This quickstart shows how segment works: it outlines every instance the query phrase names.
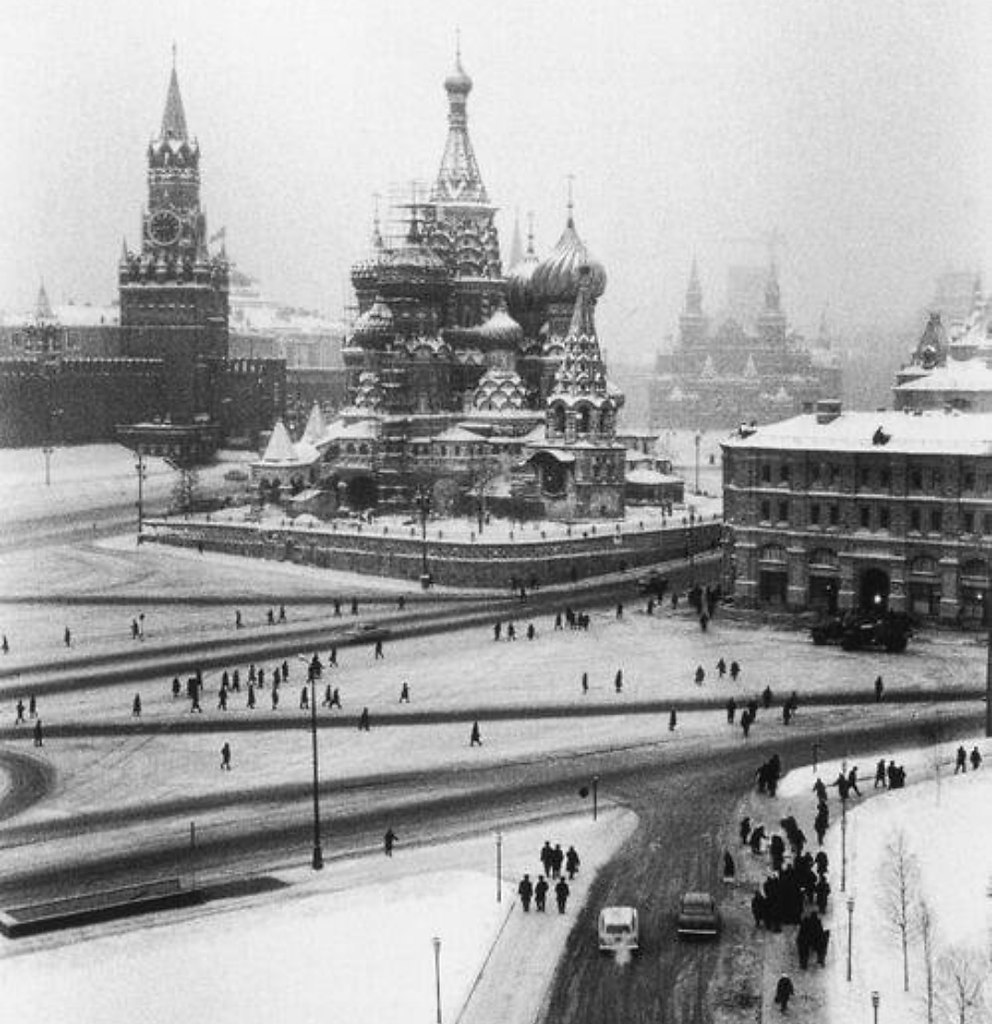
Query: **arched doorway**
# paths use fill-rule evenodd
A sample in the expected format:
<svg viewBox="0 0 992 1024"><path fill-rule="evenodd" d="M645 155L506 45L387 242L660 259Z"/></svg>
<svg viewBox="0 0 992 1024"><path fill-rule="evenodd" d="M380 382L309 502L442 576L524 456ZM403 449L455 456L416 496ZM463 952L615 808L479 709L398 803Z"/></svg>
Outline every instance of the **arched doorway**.
<svg viewBox="0 0 992 1024"><path fill-rule="evenodd" d="M888 573L878 568L869 568L863 572L861 578L859 607L862 612L887 612L890 590L890 579Z"/></svg>

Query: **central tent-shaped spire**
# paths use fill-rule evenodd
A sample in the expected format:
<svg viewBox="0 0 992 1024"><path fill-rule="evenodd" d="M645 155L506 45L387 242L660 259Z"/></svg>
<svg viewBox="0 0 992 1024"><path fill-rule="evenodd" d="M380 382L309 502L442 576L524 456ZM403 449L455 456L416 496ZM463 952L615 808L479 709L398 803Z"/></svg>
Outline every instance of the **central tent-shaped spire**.
<svg viewBox="0 0 992 1024"><path fill-rule="evenodd" d="M488 204L488 196L482 180L467 129L467 97L473 86L472 80L462 67L459 48L456 52L455 70L444 81L449 103L449 130L438 176L431 194L431 201L437 203L461 203Z"/></svg>
<svg viewBox="0 0 992 1024"><path fill-rule="evenodd" d="M173 53L173 63L161 128L160 139L174 139L180 141L188 141L188 133L184 109L180 92L175 61L175 47Z"/></svg>

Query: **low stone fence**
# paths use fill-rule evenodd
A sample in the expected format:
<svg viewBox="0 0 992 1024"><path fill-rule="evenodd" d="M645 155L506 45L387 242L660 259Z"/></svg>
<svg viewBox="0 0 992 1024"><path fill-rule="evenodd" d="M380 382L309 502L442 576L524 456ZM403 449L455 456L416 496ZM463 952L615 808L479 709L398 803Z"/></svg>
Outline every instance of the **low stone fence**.
<svg viewBox="0 0 992 1024"><path fill-rule="evenodd" d="M415 536L384 532L382 527L359 528L351 521L341 528L328 523L306 529L260 523L212 522L205 518L146 520L144 540L372 575L415 580L422 576L425 563L433 582L448 586L502 588L514 581L528 586L567 582L680 558L689 558L719 548L723 520L696 520L684 525L676 521L661 527L628 525L620 532L592 524L575 524L570 537L544 535L532 529L492 542L483 537L447 539L432 527L425 543L417 530Z"/></svg>

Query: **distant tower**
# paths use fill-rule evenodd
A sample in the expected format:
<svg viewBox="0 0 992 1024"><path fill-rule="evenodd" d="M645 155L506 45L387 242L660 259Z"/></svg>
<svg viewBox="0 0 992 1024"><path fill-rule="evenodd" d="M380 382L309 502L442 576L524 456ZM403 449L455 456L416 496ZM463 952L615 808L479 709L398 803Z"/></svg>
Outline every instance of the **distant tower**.
<svg viewBox="0 0 992 1024"><path fill-rule="evenodd" d="M140 252L122 251L119 267L121 326L127 353L131 356L162 359L165 364L165 409L175 422L186 422L211 407L210 372L205 360L226 358L228 347L228 266L223 254L212 258L208 252L207 222L200 202L199 143L189 135L174 61L159 135L148 146L148 204L142 215L142 235Z"/></svg>
<svg viewBox="0 0 992 1024"><path fill-rule="evenodd" d="M705 339L707 331L707 322L703 312L703 295L701 287L697 263L694 257L692 264L689 282L687 288L684 308L679 320L679 328L680 344L684 347L691 347L701 344Z"/></svg>
<svg viewBox="0 0 992 1024"><path fill-rule="evenodd" d="M776 263L772 261L769 267L765 288L765 297L764 306L757 319L757 327L760 338L765 342L784 343L787 323L785 315L781 307L781 296Z"/></svg>

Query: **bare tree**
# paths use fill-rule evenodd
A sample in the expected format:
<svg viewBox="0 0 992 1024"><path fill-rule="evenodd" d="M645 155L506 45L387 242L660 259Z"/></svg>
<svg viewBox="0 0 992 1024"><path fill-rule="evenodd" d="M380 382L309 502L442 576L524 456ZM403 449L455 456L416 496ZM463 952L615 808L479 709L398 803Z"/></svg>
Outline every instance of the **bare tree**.
<svg viewBox="0 0 992 1024"><path fill-rule="evenodd" d="M878 902L889 930L899 935L902 947L903 961L904 991L909 991L909 943L915 932L917 923L914 904L914 896L919 886L920 876L918 862L909 845L904 831L900 829L886 845L883 863L881 867L881 880L878 892Z"/></svg>
<svg viewBox="0 0 992 1024"><path fill-rule="evenodd" d="M940 1000L943 1011L943 1019L951 1024L978 1024L989 1019L983 1014L987 1006L985 991L989 975L989 958L975 947L952 947L942 954L938 962L938 973L940 985Z"/></svg>
<svg viewBox="0 0 992 1024"><path fill-rule="evenodd" d="M936 919L934 911L924 894L916 900L914 910L915 922L922 949L926 989L925 996L926 1018L927 1024L934 1024L936 1004Z"/></svg>

